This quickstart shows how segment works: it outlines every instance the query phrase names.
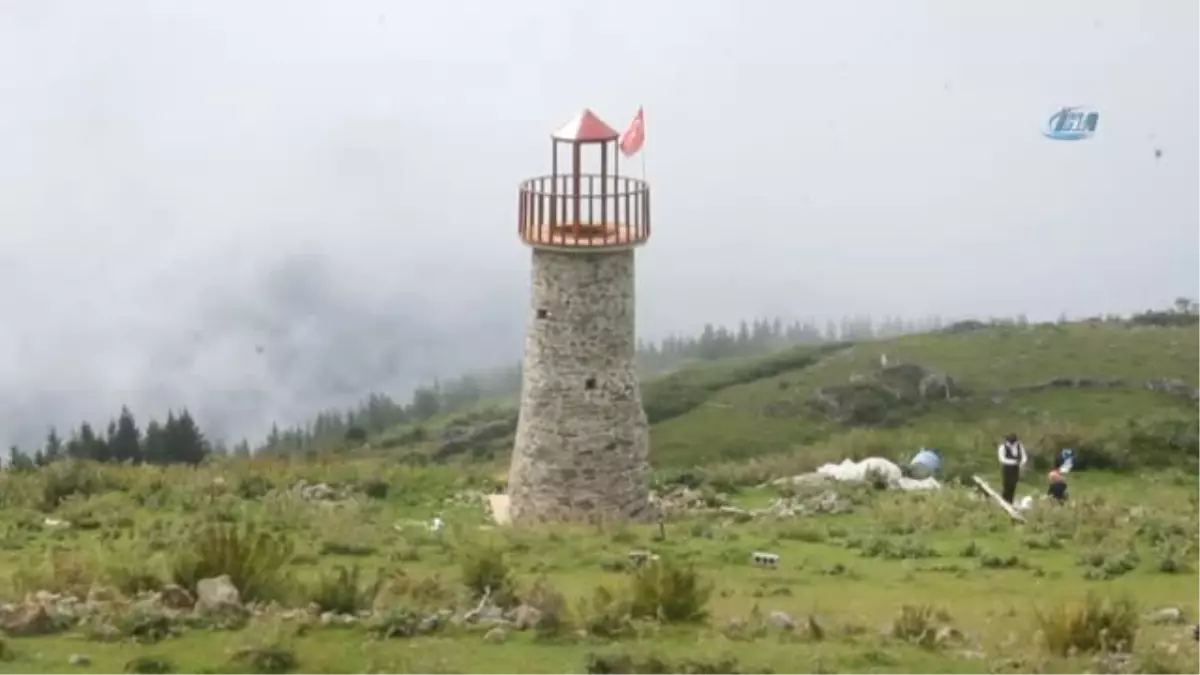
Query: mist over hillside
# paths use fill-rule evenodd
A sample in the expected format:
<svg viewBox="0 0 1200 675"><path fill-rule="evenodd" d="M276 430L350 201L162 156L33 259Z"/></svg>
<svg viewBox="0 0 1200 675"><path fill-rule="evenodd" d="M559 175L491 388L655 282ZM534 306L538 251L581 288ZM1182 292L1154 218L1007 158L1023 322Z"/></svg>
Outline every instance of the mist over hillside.
<svg viewBox="0 0 1200 675"><path fill-rule="evenodd" d="M145 419L186 405L212 436L253 437L381 390L405 398L415 385L520 358L530 256L515 234L518 182L550 170L548 134L587 105L617 129L644 105L648 137L643 155L620 166L654 186L654 238L638 257L638 331L645 340L754 317L1017 316L1038 320L1146 310L1178 295L1200 295L1198 270L1196 4L985 5L952 11L934 4L856 3L755 4L702 0L681 7L614 0L600 18L590 6L545 0L404 4L375 0L273 3L9 0L0 7L0 194L0 437L24 445L41 440L48 426L105 420L126 403ZM1054 110L1081 103L1098 107L1102 117L1096 137L1073 144L1047 140L1039 130Z"/></svg>
<svg viewBox="0 0 1200 675"><path fill-rule="evenodd" d="M124 404L147 416L164 417L168 408L189 408L212 438L261 438L274 422L295 424L328 407L349 407L371 391L394 392L404 398L417 384L514 360L520 353L523 302L518 290L497 288L493 302L467 307L442 307L418 288L362 292L341 280L332 264L310 257L284 259L245 285L193 299L196 308L170 325L151 326L154 339L92 330L80 336L106 347L102 361L40 360L47 351L36 351L24 370L26 378L52 386L24 386L6 381L9 404L0 410L0 426L7 441L24 445L39 443L52 423L62 429L88 418L102 423ZM124 349L123 338L139 349Z"/></svg>

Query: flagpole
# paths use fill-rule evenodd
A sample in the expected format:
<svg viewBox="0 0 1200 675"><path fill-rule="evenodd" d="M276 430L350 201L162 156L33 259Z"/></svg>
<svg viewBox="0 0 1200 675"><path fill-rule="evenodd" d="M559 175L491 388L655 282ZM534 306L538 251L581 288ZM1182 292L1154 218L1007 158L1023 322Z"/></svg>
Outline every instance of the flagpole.
<svg viewBox="0 0 1200 675"><path fill-rule="evenodd" d="M641 150L641 157L642 179L644 183L646 180L646 159L645 161L646 154L644 144ZM641 118L641 130L643 138L645 138L646 127L645 123L644 106L639 106L639 110Z"/></svg>

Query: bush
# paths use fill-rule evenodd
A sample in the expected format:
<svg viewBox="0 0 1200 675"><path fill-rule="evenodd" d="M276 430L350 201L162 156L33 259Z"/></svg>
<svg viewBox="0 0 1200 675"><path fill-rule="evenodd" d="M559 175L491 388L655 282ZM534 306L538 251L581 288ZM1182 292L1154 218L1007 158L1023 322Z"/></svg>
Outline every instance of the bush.
<svg viewBox="0 0 1200 675"><path fill-rule="evenodd" d="M771 671L758 669L742 670L738 660L732 656L715 660L687 659L675 661L653 654L637 657L625 652L614 652L605 654L589 653L586 658L585 672L591 674L619 675L643 673L682 674L727 674L734 675L745 672L766 673Z"/></svg>
<svg viewBox="0 0 1200 675"><path fill-rule="evenodd" d="M1139 616L1136 605L1129 598L1103 599L1090 592L1082 602L1060 603L1046 613L1037 612L1037 620L1045 648L1053 654L1065 656L1073 650L1083 652L1132 651L1138 628Z"/></svg>
<svg viewBox="0 0 1200 675"><path fill-rule="evenodd" d="M281 675L294 671L298 664L298 660L293 650L280 646L264 646L243 648L234 653L230 660L231 669L235 672L243 672L247 671L265 675Z"/></svg>
<svg viewBox="0 0 1200 675"><path fill-rule="evenodd" d="M360 584L360 569L356 566L349 568L337 566L333 571L321 574L309 590L308 599L323 611L329 611L341 614L354 614L361 610L369 609L373 603L380 585L378 580L371 584Z"/></svg>
<svg viewBox="0 0 1200 675"><path fill-rule="evenodd" d="M242 476L238 480L234 489L235 494L245 500L253 500L260 499L270 493L275 487L271 480L262 474L251 474Z"/></svg>
<svg viewBox="0 0 1200 675"><path fill-rule="evenodd" d="M539 620L534 627L539 637L550 638L558 635L570 625L565 597L543 576L539 576L524 596L522 602L539 610L540 614Z"/></svg>
<svg viewBox="0 0 1200 675"><path fill-rule="evenodd" d="M42 507L44 511L51 511L69 497L77 495L85 497L110 490L115 487L100 467L88 462L71 460L52 464L41 471L43 476Z"/></svg>
<svg viewBox="0 0 1200 675"><path fill-rule="evenodd" d="M365 482L362 487L363 493L369 498L379 500L386 499L390 489L390 485L387 481L379 479L372 479Z"/></svg>
<svg viewBox="0 0 1200 675"><path fill-rule="evenodd" d="M491 546L476 549L468 553L463 561L461 569L463 582L472 593L474 598L478 599L489 593L491 602L501 607L509 607L515 604L514 582L501 550Z"/></svg>
<svg viewBox="0 0 1200 675"><path fill-rule="evenodd" d="M706 606L712 591L712 585L703 583L693 567L678 565L668 561L660 560L651 562L635 570L631 585L631 600L630 613L633 618L651 618L667 623L703 621L707 616Z"/></svg>
<svg viewBox="0 0 1200 675"><path fill-rule="evenodd" d="M615 594L604 586L598 586L594 589L590 602L580 599L577 614L582 619L585 629L589 634L603 638L614 639L630 634L633 629L631 621L629 602Z"/></svg>
<svg viewBox="0 0 1200 675"><path fill-rule="evenodd" d="M891 631L892 637L926 648L932 648L936 645L938 628L937 613L931 606L926 605L918 606L904 605L898 615L893 621Z"/></svg>
<svg viewBox="0 0 1200 675"><path fill-rule="evenodd" d="M31 593L41 590L84 597L96 580L96 568L94 561L76 552L64 551L52 551L46 554L41 564L24 564L19 566L12 576L12 584L15 590L22 593Z"/></svg>
<svg viewBox="0 0 1200 675"><path fill-rule="evenodd" d="M401 572L397 572L382 582L376 600L377 607L384 604L397 604L422 612L441 610L454 603L456 592L444 584L438 576L414 579Z"/></svg>
<svg viewBox="0 0 1200 675"><path fill-rule="evenodd" d="M212 524L201 528L181 543L181 549L171 562L171 576L174 582L194 592L200 580L228 574L244 601L275 599L281 597L285 579L282 571L295 552L291 540L285 537L258 530L252 525Z"/></svg>

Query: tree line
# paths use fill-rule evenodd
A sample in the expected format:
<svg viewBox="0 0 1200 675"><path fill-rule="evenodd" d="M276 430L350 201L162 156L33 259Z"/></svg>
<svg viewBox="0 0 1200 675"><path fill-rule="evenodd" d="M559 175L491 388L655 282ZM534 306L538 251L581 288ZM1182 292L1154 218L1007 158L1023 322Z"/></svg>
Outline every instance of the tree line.
<svg viewBox="0 0 1200 675"><path fill-rule="evenodd" d="M119 462L159 464L200 464L212 451L212 447L186 408L178 413L169 410L165 423L150 420L143 432L128 407L123 407L116 419L110 420L104 434L97 433L91 424L85 421L70 431L65 442L53 427L49 430L43 446L28 454L16 446L10 447L9 468L17 470L26 470L44 466L63 458L82 459L104 462Z"/></svg>
<svg viewBox="0 0 1200 675"><path fill-rule="evenodd" d="M360 443L372 435L404 423L421 422L438 414L458 412L491 398L510 397L519 393L522 374L520 361L509 366L434 382L416 389L408 403L401 403L384 394L372 393L359 405L348 410L328 410L320 412L309 423L283 428L274 424L265 442L255 451L282 454L317 449L344 442ZM826 322L823 328L813 320L784 321L778 318L743 320L734 328L707 323L698 335L671 335L658 341L638 341L636 355L637 366L643 377L661 374L691 363L764 354L794 345L843 340L866 340L941 329L944 323L940 317L909 320L891 316L878 322L865 315Z"/></svg>

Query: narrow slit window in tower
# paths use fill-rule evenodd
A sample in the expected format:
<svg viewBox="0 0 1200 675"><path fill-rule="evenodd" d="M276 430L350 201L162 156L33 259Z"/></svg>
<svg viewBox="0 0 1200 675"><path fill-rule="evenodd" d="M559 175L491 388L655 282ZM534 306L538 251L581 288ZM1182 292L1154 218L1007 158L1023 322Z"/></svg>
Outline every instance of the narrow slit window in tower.
<svg viewBox="0 0 1200 675"><path fill-rule="evenodd" d="M536 309L536 317L539 319L544 319L548 318L549 314L548 310L542 308Z"/></svg>
<svg viewBox="0 0 1200 675"><path fill-rule="evenodd" d="M597 382L595 377L590 377L585 380L585 389L592 390L596 389Z"/></svg>

